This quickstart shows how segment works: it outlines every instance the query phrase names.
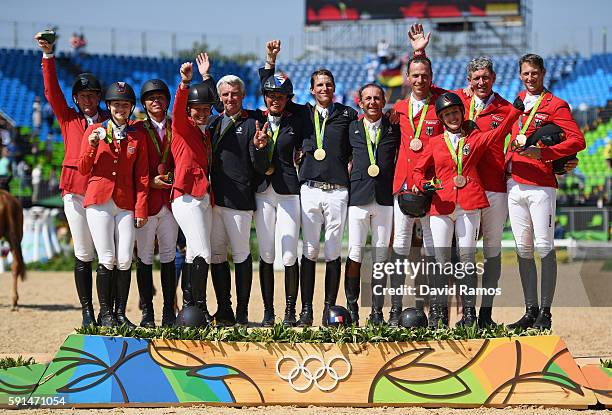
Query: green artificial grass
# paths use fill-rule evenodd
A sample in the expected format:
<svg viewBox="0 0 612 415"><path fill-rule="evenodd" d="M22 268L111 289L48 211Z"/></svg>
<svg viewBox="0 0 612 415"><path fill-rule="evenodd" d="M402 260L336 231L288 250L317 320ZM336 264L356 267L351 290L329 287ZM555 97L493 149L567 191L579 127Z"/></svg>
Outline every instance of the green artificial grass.
<svg viewBox="0 0 612 415"><path fill-rule="evenodd" d="M240 326L228 327L211 326L196 328L163 327L152 329L137 328L131 329L125 325L120 327L99 327L91 326L77 329L77 334L130 337L148 339L187 340L208 341L270 343L334 343L338 344L353 343L418 342L446 340L460 340L497 338L551 334L549 330L541 331L533 329L525 330L509 330L503 325L495 328L479 329L475 327L459 328L448 328L436 330L429 328L401 328L386 326L374 326L370 325L363 327L348 326L344 327L323 327L298 329L284 326L280 321L271 328L248 328Z"/></svg>
<svg viewBox="0 0 612 415"><path fill-rule="evenodd" d="M21 355L16 358L8 357L0 359L0 370L3 370L14 367L26 366L31 365L36 363L33 357L25 359Z"/></svg>

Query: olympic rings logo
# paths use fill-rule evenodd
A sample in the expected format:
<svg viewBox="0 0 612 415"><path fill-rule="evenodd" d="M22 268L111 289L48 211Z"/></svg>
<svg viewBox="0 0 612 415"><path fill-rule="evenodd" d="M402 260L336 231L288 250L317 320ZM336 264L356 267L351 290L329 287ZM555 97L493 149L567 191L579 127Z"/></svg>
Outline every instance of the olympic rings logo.
<svg viewBox="0 0 612 415"><path fill-rule="evenodd" d="M315 355L309 355L303 359L301 364L296 357L290 356L285 356L279 359L276 364L276 374L282 379L288 382L291 387L296 391L301 392L307 390L314 384L320 391L327 392L333 390L340 382L348 377L352 371L352 367L349 361L343 356L334 356L326 363L323 358ZM336 361L342 361L346 366L344 373L340 374L331 365ZM294 367L286 373L281 373L281 365L287 361L293 362ZM320 366L314 372L306 366L312 361L316 361ZM319 382L328 376L331 380L329 385L324 385ZM296 384L296 382L302 376L305 380L303 384Z"/></svg>

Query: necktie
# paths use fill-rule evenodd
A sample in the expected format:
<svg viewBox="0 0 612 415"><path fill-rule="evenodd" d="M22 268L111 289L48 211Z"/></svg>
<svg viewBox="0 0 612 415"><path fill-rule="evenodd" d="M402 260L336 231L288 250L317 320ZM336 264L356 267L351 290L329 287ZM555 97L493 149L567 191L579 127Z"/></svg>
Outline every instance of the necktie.
<svg viewBox="0 0 612 415"><path fill-rule="evenodd" d="M370 124L368 128L369 128L369 130L370 140L373 142L371 143L375 143L376 138L376 134L377 130L376 126L372 124Z"/></svg>
<svg viewBox="0 0 612 415"><path fill-rule="evenodd" d="M328 116L328 109L326 108L324 108L320 110L320 115L321 113L322 118L327 118Z"/></svg>

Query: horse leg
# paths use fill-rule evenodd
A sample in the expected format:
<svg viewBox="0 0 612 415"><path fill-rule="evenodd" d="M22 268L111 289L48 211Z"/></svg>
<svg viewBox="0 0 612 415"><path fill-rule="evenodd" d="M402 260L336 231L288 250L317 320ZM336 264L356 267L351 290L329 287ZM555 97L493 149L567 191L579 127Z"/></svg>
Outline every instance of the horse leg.
<svg viewBox="0 0 612 415"><path fill-rule="evenodd" d="M18 292L18 280L19 276L17 271L17 267L15 264L15 260L12 265L13 287L12 306L11 311L17 311L18 309L18 301L19 297Z"/></svg>

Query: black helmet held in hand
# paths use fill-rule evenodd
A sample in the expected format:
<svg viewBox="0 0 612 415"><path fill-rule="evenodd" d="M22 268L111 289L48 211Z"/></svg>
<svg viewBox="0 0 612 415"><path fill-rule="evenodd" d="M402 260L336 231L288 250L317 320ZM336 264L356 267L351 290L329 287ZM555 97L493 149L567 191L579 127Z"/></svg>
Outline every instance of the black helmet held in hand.
<svg viewBox="0 0 612 415"><path fill-rule="evenodd" d="M269 76L262 84L262 93L264 94L267 92L274 92L287 95L292 98L293 94L293 86L291 81L287 75L282 72L278 72L273 75Z"/></svg>
<svg viewBox="0 0 612 415"><path fill-rule="evenodd" d="M170 91L167 85L163 80L159 79L152 79L145 82L142 87L140 93L140 101L144 108L145 104L144 103L146 95L153 92L159 92L164 95L169 103L171 98Z"/></svg>
<svg viewBox="0 0 612 415"><path fill-rule="evenodd" d="M428 327L428 321L427 317L424 312L424 311L411 307L401 311L399 325L405 328L409 328Z"/></svg>
<svg viewBox="0 0 612 415"><path fill-rule="evenodd" d="M198 84L191 85L189 89L187 103L190 104L204 104L215 105L217 101L216 100L216 95L210 84L206 83L196 83Z"/></svg>
<svg viewBox="0 0 612 415"><path fill-rule="evenodd" d="M134 91L132 87L128 84L124 82L115 82L107 87L105 92L104 99L107 104L112 101L126 101L131 102L134 106L136 103L136 96Z"/></svg>
<svg viewBox="0 0 612 415"><path fill-rule="evenodd" d="M449 108L453 106L459 106L463 112L465 111L463 103L461 99L458 95L451 92L445 92L438 97L435 104L435 109L437 117L440 118L440 114L443 109Z"/></svg>
<svg viewBox="0 0 612 415"><path fill-rule="evenodd" d="M553 123L549 123L539 128L530 135L527 139L523 149L536 145L540 143L544 146L548 147L553 146L562 142L565 140L565 134L561 127ZM558 175L561 175L566 173L564 165L569 161L577 159L575 154L552 161L552 166L553 172Z"/></svg>
<svg viewBox="0 0 612 415"><path fill-rule="evenodd" d="M72 96L74 97L78 92L88 90L102 93L102 86L99 80L91 73L81 73L74 78L72 85Z"/></svg>
<svg viewBox="0 0 612 415"><path fill-rule="evenodd" d="M403 214L414 218L424 217L430 209L432 198L432 194L428 192L424 194L423 193L417 194L410 191L398 193L398 204L400 209Z"/></svg>

